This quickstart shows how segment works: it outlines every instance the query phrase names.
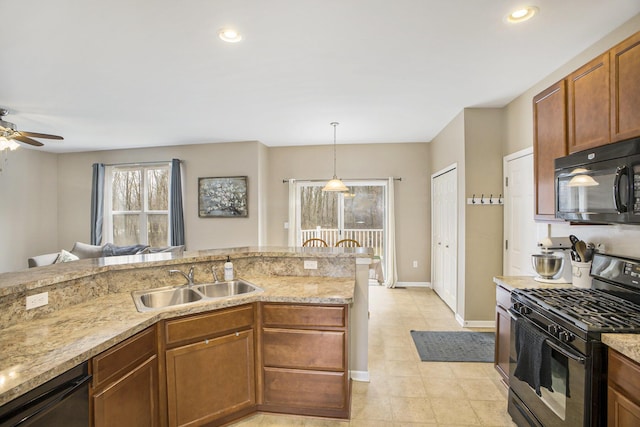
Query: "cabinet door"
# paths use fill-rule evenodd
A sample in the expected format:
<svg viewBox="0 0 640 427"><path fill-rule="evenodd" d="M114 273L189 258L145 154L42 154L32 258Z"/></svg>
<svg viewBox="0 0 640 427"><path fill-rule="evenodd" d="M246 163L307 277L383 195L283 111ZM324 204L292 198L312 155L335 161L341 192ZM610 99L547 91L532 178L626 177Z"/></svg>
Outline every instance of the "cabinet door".
<svg viewBox="0 0 640 427"><path fill-rule="evenodd" d="M126 426L137 427L142 427L146 426L153 427L158 425L158 415L157 398L158 394L157 357L154 356L144 363L100 392L93 395L94 421L96 427Z"/></svg>
<svg viewBox="0 0 640 427"><path fill-rule="evenodd" d="M608 52L591 61L567 77L568 87L568 120L569 152L572 153L607 144L611 141L610 118L610 77L609 54Z"/></svg>
<svg viewBox="0 0 640 427"><path fill-rule="evenodd" d="M510 341L511 319L507 310L500 306L496 306L496 331L495 354L495 367L500 374L504 383L508 386L509 382L509 361Z"/></svg>
<svg viewBox="0 0 640 427"><path fill-rule="evenodd" d="M613 142L635 137L640 135L640 31L628 39L616 46L610 51L611 71L611 138Z"/></svg>
<svg viewBox="0 0 640 427"><path fill-rule="evenodd" d="M169 426L191 426L202 425L255 404L254 343L253 329L176 348L166 352L166 370L168 405Z"/></svg>
<svg viewBox="0 0 640 427"><path fill-rule="evenodd" d="M607 423L608 427L635 427L640 426L640 406L639 406L612 387L608 387L608 394Z"/></svg>
<svg viewBox="0 0 640 427"><path fill-rule="evenodd" d="M562 80L533 98L534 126L534 147L535 203L535 220L555 220L555 195L554 172L554 159L567 155L567 130L566 107L566 81Z"/></svg>

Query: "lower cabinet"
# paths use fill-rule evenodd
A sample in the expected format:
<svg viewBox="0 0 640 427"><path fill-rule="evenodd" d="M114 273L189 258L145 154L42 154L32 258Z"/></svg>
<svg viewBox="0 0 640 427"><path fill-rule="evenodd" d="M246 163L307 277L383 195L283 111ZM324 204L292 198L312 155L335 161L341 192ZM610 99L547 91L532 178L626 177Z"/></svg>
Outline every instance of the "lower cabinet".
<svg viewBox="0 0 640 427"><path fill-rule="evenodd" d="M508 290L498 285L496 288L496 323L495 346L495 357L494 364L496 369L499 373L504 384L508 387L509 383L509 368L510 346L511 317L508 311L510 304L511 292Z"/></svg>
<svg viewBox="0 0 640 427"><path fill-rule="evenodd" d="M295 414L349 418L349 388L347 342L347 306L298 305L266 303L262 305L262 362L263 400L261 410Z"/></svg>
<svg viewBox="0 0 640 427"><path fill-rule="evenodd" d="M92 416L93 426L98 427L122 426L141 427L146 426L153 427L159 425L158 384L158 367L156 326L147 329L93 358L90 364L93 377L90 389Z"/></svg>
<svg viewBox="0 0 640 427"><path fill-rule="evenodd" d="M608 364L608 392L607 415L608 420L607 425L610 427L634 427L640 425L640 365L621 354L613 350L609 349Z"/></svg>
<svg viewBox="0 0 640 427"><path fill-rule="evenodd" d="M254 305L247 305L166 321L165 326L165 338L167 348L165 354L168 419L168 426L221 425L236 417L244 414L243 410L249 411L254 409L256 402L255 369Z"/></svg>

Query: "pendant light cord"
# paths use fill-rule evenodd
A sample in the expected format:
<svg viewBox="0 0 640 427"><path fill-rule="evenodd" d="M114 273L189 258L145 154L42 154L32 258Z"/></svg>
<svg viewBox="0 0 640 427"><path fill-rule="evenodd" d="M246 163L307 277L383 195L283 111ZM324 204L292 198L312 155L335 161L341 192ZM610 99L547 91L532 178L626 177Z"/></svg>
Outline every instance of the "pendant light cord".
<svg viewBox="0 0 640 427"><path fill-rule="evenodd" d="M334 160L334 173L333 178L335 179L337 178L336 169L336 129L339 124L338 122L331 122L330 125L332 125L334 129L334 134L333 138L334 142Z"/></svg>

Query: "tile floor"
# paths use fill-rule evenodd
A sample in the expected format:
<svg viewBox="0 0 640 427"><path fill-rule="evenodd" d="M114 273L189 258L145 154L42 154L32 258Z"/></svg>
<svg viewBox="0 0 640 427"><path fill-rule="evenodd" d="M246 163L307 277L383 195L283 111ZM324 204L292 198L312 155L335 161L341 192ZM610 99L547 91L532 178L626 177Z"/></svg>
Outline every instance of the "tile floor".
<svg viewBox="0 0 640 427"><path fill-rule="evenodd" d="M259 414L233 424L237 427L259 426L264 427L288 426L321 427L394 427L515 426L506 411L507 389L500 383L499 376L491 363L461 363L421 362L410 335L410 330L465 330L455 321L453 313L432 290L425 288L405 288L391 289L375 286L370 288L369 368L371 380L367 383L354 381L352 391L351 420L342 421L303 417Z"/></svg>

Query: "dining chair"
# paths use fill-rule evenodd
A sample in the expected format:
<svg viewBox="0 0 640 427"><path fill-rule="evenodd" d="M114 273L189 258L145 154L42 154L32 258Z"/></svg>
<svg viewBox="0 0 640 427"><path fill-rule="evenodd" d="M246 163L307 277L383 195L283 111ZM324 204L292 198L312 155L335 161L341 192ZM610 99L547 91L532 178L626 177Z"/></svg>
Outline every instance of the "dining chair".
<svg viewBox="0 0 640 427"><path fill-rule="evenodd" d="M302 246L305 247L328 247L328 245L325 240L318 238L310 238L303 242Z"/></svg>
<svg viewBox="0 0 640 427"><path fill-rule="evenodd" d="M358 241L357 241L353 239L342 239L335 244L335 247L343 246L344 247L359 247L361 246Z"/></svg>

